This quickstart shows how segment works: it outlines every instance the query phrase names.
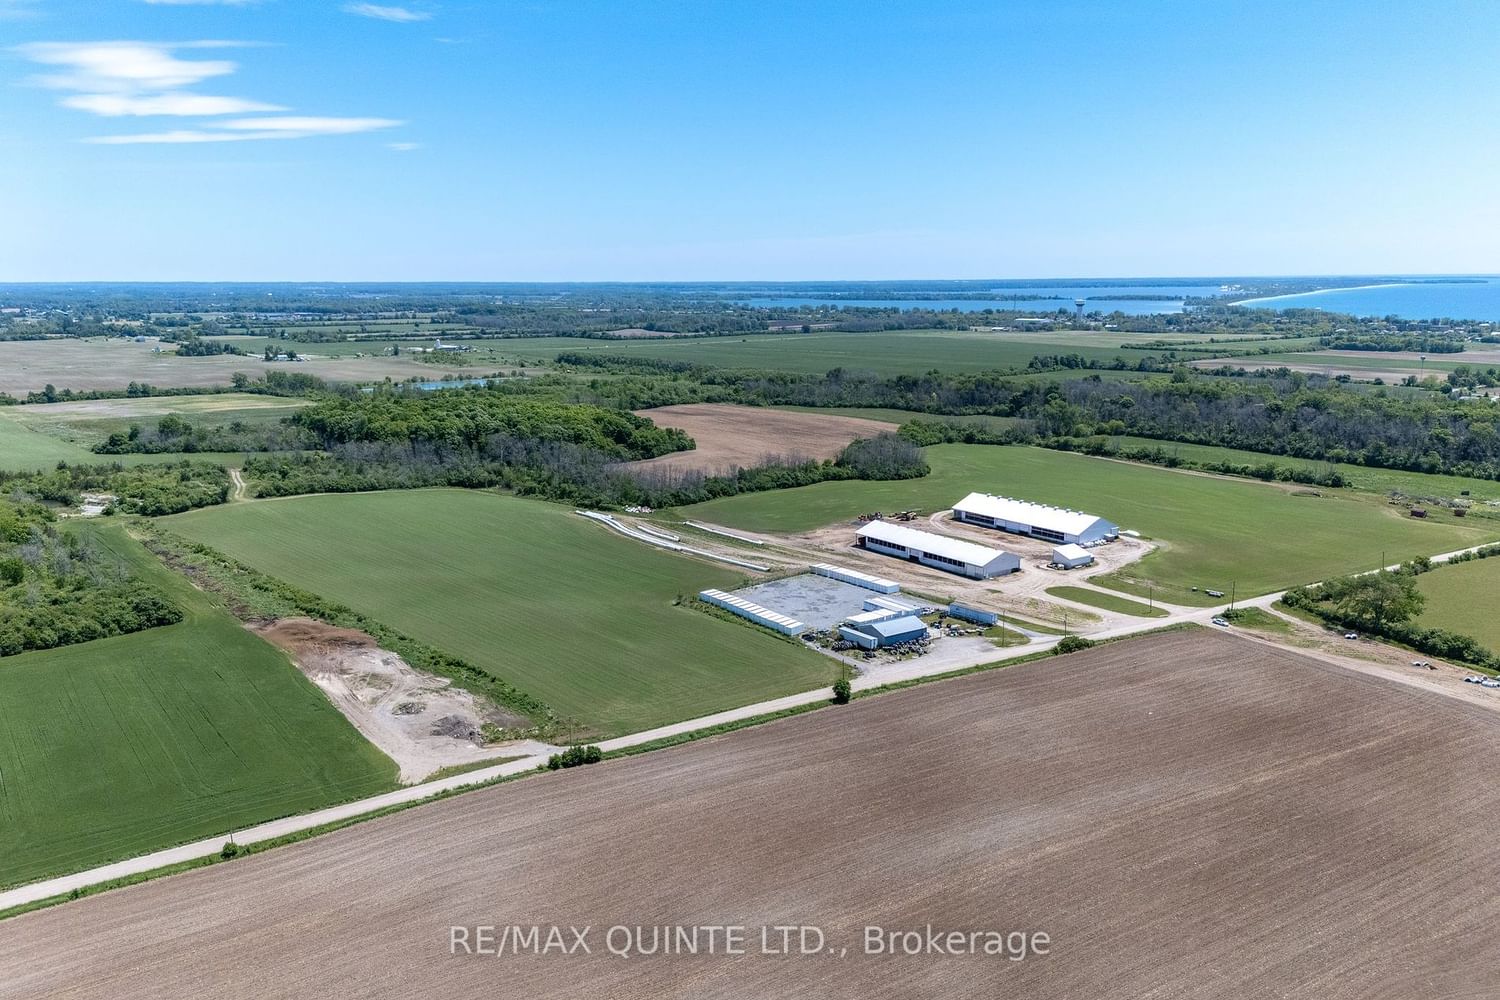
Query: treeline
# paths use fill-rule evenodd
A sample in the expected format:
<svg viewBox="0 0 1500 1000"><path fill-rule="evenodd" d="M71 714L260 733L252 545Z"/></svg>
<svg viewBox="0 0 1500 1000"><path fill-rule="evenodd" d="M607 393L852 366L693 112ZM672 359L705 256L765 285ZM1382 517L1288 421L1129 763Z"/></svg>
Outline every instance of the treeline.
<svg viewBox="0 0 1500 1000"><path fill-rule="evenodd" d="M158 591L135 580L123 564L96 545L88 531L61 532L50 510L38 502L0 500L0 657L32 650L47 649L128 633L180 621L183 613Z"/></svg>
<svg viewBox="0 0 1500 1000"><path fill-rule="evenodd" d="M918 447L892 434L852 444L834 461L782 460L719 475L643 468L620 462L614 455L567 440L545 440L495 434L473 445L426 442L369 441L334 444L324 453L259 455L248 458L242 471L258 497L448 486L471 488L501 487L522 495L599 508L617 508L631 505L676 506L744 493L803 486L831 480L915 478L930 471Z"/></svg>
<svg viewBox="0 0 1500 1000"><path fill-rule="evenodd" d="M1341 350L1440 353L1459 353L1465 350L1464 340L1455 337L1404 333L1364 334L1349 332L1339 332L1319 338L1319 343L1323 348Z"/></svg>
<svg viewBox="0 0 1500 1000"><path fill-rule="evenodd" d="M74 507L81 503L83 493L114 496L105 513L124 513L159 516L222 503L227 500L231 484L228 472L222 467L184 460L179 462L125 467L120 464L81 466L59 463L55 469L43 472L0 472L0 494Z"/></svg>
<svg viewBox="0 0 1500 1000"><path fill-rule="evenodd" d="M324 448L359 443L399 443L458 453L478 451L490 441L519 441L574 445L618 461L646 459L693 448L693 440L680 430L660 427L631 413L589 405L570 405L525 391L494 387L469 386L458 390L416 395L380 391L355 398L327 400L293 414L289 422L311 433Z"/></svg>
<svg viewBox="0 0 1500 1000"><path fill-rule="evenodd" d="M1441 628L1424 628L1413 623L1425 608L1425 598L1416 585L1417 576L1440 568L1425 557L1403 564L1398 570L1337 578L1312 586L1295 588L1284 595L1283 602L1339 628L1353 629L1388 639L1426 654L1489 668L1500 668L1500 658L1476 639L1465 634ZM1500 545L1490 545L1451 560L1457 562L1500 555Z"/></svg>
<svg viewBox="0 0 1500 1000"><path fill-rule="evenodd" d="M192 337L179 342L176 354L181 357L201 357L227 355L235 355L244 356L248 353L236 345L227 341L211 339L204 339L200 337Z"/></svg>
<svg viewBox="0 0 1500 1000"><path fill-rule="evenodd" d="M314 437L304 429L283 423L252 425L237 420L225 425L196 426L180 416L169 414L158 421L154 428L132 425L125 431L114 432L91 450L99 454L149 454L247 451L251 452L291 450L316 447Z"/></svg>

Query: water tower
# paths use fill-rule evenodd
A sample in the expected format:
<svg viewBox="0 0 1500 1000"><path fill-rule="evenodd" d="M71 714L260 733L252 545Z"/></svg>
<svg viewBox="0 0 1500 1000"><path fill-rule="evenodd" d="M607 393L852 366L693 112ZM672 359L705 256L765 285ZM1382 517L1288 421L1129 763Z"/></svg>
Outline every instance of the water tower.
<svg viewBox="0 0 1500 1000"><path fill-rule="evenodd" d="M1086 304L1086 300L1082 298L1075 299L1076 316L1079 321L1082 321Z"/></svg>

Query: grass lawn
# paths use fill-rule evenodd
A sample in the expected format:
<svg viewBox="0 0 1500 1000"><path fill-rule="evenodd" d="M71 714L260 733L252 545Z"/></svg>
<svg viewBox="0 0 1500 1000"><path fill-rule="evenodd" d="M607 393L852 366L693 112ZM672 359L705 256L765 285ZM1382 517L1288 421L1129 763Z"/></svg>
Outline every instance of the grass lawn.
<svg viewBox="0 0 1500 1000"><path fill-rule="evenodd" d="M529 338L502 342L498 349L508 356L550 363L561 352L598 353L612 357L668 359L721 367L818 374L840 367L886 375L924 373L935 368L954 373L1023 367L1036 355L1073 353L1106 362L1122 357L1130 361L1162 352L1120 348L1127 338L1111 334L1107 345L1090 344L1087 334L1054 333L1047 336L959 331L883 331L864 333L759 334L703 338L678 338L631 341L604 341L575 338Z"/></svg>
<svg viewBox="0 0 1500 1000"><path fill-rule="evenodd" d="M89 525L101 541L145 577L167 589L188 615L180 624L68 647L0 658L0 870L0 887L85 868L389 789L396 784L396 765L366 741L277 650L250 633L187 582L164 568L117 525Z"/></svg>
<svg viewBox="0 0 1500 1000"><path fill-rule="evenodd" d="M832 683L836 672L833 661L748 624L721 620L673 602L708 587L734 589L743 573L687 559L621 537L556 505L477 491L435 490L320 496L243 503L168 518L170 529L211 545L256 568L357 610L501 677L600 734L615 736Z"/></svg>
<svg viewBox="0 0 1500 1000"><path fill-rule="evenodd" d="M1210 588L1250 596L1378 565L1383 551L1388 562L1457 549L1500 538L1500 528L1477 518L1464 522L1434 518L1423 521L1403 517L1376 494L1327 490L1322 497L1298 496L1278 485L1198 475L1038 448L943 444L926 450L933 472L920 479L883 482L834 482L710 501L674 512L693 519L753 531L793 533L851 520L866 510L943 510L974 489L1086 510L1165 543L1164 547L1125 569L1090 581L1144 597L1150 584L1164 602L1206 606L1215 602L1200 591Z"/></svg>
<svg viewBox="0 0 1500 1000"><path fill-rule="evenodd" d="M1256 465L1271 463L1278 466L1320 472L1331 467L1342 473L1353 488L1385 493L1394 490L1411 495L1456 498L1466 489L1474 500L1500 499L1500 482L1452 475L1429 474L1299 458L1207 445L1181 443L1129 436L1110 437L1112 443L1122 448L1159 447L1168 454L1197 462L1227 462Z"/></svg>
<svg viewBox="0 0 1500 1000"><path fill-rule="evenodd" d="M1494 613L1495 595L1500 592L1500 558L1490 557L1439 567L1418 577L1418 588L1427 600L1426 607L1416 623L1422 626L1442 628L1472 636L1493 651L1500 650L1500 620Z"/></svg>
<svg viewBox="0 0 1500 1000"><path fill-rule="evenodd" d="M1058 586L1045 589L1047 594L1105 610L1140 617L1166 617L1168 612L1161 608L1138 602L1114 595L1076 586Z"/></svg>

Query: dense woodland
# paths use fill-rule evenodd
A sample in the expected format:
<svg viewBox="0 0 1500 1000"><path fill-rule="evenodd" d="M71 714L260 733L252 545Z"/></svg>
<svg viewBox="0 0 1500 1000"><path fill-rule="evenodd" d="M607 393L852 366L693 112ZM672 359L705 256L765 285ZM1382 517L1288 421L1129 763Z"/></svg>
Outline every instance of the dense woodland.
<svg viewBox="0 0 1500 1000"><path fill-rule="evenodd" d="M52 648L136 631L180 621L183 615L163 594L133 578L126 566L99 547L88 530L61 531L50 509L32 500L0 500L0 657L31 650Z"/></svg>

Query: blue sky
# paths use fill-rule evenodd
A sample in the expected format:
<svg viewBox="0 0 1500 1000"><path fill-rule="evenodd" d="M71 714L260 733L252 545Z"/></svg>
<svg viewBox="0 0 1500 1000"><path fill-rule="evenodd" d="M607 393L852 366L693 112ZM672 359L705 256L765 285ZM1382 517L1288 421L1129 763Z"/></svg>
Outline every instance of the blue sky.
<svg viewBox="0 0 1500 1000"><path fill-rule="evenodd" d="M1476 2L990 2L549 2L268 0L0 0L0 280L683 280L1488 272L1500 270L1494 54L1500 38L1500 4Z"/></svg>

